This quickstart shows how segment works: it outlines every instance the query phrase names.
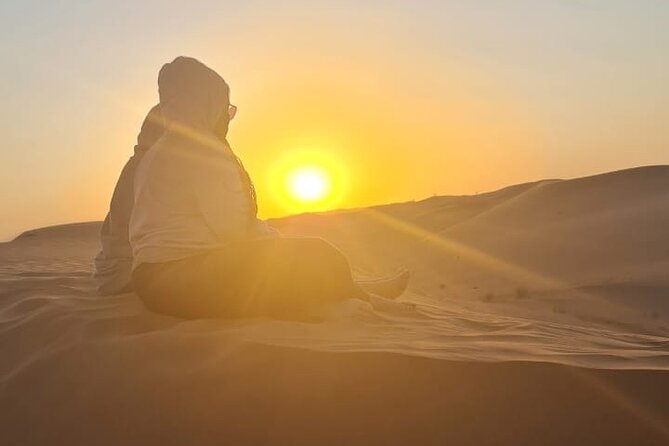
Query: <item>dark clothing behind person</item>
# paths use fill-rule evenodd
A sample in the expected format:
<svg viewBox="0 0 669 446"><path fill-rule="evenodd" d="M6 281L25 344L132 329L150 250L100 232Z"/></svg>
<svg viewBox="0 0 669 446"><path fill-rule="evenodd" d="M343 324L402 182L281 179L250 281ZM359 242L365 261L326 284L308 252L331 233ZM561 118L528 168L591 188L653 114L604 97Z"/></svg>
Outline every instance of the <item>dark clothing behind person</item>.
<svg viewBox="0 0 669 446"><path fill-rule="evenodd" d="M94 277L97 283L99 294L108 295L131 291L132 249L129 240L129 222L134 202L133 183L136 169L141 159L146 152L162 135L164 131L163 122L158 104L150 110L143 123L134 150L134 154L127 162L121 172L113 193L109 210L103 223L100 235L101 241L101 250L94 259L95 269Z"/></svg>

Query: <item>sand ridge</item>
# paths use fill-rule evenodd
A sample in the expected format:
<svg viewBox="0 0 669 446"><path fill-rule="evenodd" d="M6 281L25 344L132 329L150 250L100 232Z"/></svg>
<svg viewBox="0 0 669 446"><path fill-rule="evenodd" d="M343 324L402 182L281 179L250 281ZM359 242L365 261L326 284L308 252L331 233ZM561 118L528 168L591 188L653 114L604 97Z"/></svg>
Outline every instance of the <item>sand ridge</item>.
<svg viewBox="0 0 669 446"><path fill-rule="evenodd" d="M418 304L415 311L376 309L364 302L347 301L321 324L260 320L236 321L199 320L187 321L148 313L132 293L102 298L96 295L90 274L100 223L92 222L33 230L0 247L0 421L12 444L82 444L96 438L95 444L220 444L221 438L237 438L237 444L341 444L347 437L351 444L403 444L407 438L422 444L537 444L542 416L567 423L566 439L607 438L607 444L623 444L630 435L647 440L639 444L662 444L669 436L666 427L669 408L658 392L669 387L669 274L669 167L659 166L622 171L583 179L532 183L470 197L435 197L422 201L318 215L302 215L272 222L284 232L317 235L336 243L351 259L358 276L367 277L405 265L415 272L404 300ZM337 422L363 429L355 414L375 423L358 434L332 431ZM522 422L504 410L505 404L518 404ZM384 397L407 408L386 407L374 401ZM449 414L448 431L432 410ZM548 435L542 444L560 444L562 437ZM396 423L395 436L384 427L387 418ZM605 418L608 431L596 428Z"/></svg>

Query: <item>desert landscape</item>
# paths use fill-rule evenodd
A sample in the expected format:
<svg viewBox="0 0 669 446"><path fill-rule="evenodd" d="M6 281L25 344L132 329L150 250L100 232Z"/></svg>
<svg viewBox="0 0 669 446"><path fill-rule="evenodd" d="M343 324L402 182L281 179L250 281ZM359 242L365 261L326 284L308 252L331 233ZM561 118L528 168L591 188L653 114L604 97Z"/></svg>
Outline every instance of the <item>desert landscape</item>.
<svg viewBox="0 0 669 446"><path fill-rule="evenodd" d="M148 2L3 0L0 4L0 41L2 46L0 144L0 446L669 446L669 58L669 1L353 1L325 0Z"/></svg>
<svg viewBox="0 0 669 446"><path fill-rule="evenodd" d="M324 323L309 323L263 320L185 320L148 313L133 293L104 297L96 296L91 261L98 249L99 221L33 229L0 246L0 431L5 445L136 445L159 444L311 445L316 444L402 445L669 444L669 224L669 166L647 166L576 179L538 181L471 196L436 196L420 201L287 217L269 222L283 233L321 236L347 253L357 277L364 278L406 267L413 273L408 292L400 299L416 307L374 305L353 299L335 308Z"/></svg>

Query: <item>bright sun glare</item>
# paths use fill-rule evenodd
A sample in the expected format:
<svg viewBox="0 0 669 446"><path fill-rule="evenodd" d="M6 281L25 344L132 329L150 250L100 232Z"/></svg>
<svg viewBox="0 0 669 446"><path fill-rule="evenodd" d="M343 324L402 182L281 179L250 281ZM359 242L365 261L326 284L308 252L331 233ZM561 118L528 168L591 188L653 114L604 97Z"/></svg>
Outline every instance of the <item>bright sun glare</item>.
<svg viewBox="0 0 669 446"><path fill-rule="evenodd" d="M326 211L337 208L349 191L349 174L346 163L336 156L337 152L333 149L320 148L298 149L293 149L281 151L281 156L269 163L268 175L267 180L272 199L281 209L290 213L317 212Z"/></svg>
<svg viewBox="0 0 669 446"><path fill-rule="evenodd" d="M291 196L300 201L309 203L318 201L326 197L330 190L330 176L322 169L315 166L304 166L295 169L288 174L286 180L287 188Z"/></svg>

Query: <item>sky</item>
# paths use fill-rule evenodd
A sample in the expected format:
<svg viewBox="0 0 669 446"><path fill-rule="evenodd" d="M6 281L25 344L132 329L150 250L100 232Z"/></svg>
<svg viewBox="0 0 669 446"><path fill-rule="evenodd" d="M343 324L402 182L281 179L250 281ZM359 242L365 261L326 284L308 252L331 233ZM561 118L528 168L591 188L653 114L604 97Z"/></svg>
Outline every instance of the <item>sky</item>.
<svg viewBox="0 0 669 446"><path fill-rule="evenodd" d="M196 57L220 73L231 86L231 100L239 109L229 133L230 143L249 171L257 188L260 217L274 217L300 211L277 194L277 173L292 163L322 163L335 179L336 197L323 204L328 208L346 208L426 198L433 195L472 194L543 178L570 178L641 165L669 163L669 2L662 0L596 0L328 1L306 0L258 1L60 1L4 0L0 5L0 134L0 240L8 240L27 229L56 224L103 219L119 172L131 153L144 115L158 100L157 75L161 65L180 55Z"/></svg>

